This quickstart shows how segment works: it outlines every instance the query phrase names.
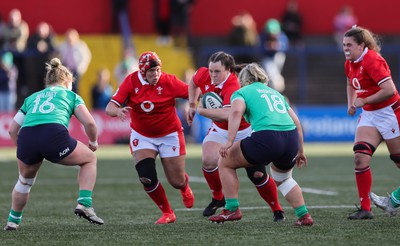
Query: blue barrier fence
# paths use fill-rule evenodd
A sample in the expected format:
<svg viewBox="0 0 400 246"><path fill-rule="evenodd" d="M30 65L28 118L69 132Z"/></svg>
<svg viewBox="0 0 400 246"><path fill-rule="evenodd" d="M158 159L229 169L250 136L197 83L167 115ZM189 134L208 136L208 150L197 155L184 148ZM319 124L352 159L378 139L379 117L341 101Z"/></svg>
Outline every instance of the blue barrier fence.
<svg viewBox="0 0 400 246"><path fill-rule="evenodd" d="M296 106L295 110L297 113L302 124L304 135L304 142L349 142L353 141L358 119L361 112L360 109L354 117L347 115L347 105L320 106L312 105L314 106ZM211 120L202 116L196 115L192 127L192 135L196 143L201 143L207 132L211 124Z"/></svg>

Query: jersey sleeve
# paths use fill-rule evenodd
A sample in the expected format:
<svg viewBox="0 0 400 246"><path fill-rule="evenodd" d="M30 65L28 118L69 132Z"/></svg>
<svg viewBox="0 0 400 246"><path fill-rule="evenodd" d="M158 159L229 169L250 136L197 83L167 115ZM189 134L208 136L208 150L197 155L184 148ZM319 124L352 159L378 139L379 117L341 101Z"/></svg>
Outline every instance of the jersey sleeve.
<svg viewBox="0 0 400 246"><path fill-rule="evenodd" d="M187 99L188 97L188 84L179 79L174 75L169 75L171 76L171 80L173 84L175 95L176 98L182 98Z"/></svg>
<svg viewBox="0 0 400 246"><path fill-rule="evenodd" d="M379 55L376 55L376 59L372 60L373 59L367 59L364 64L364 69L373 81L377 84L386 79L391 77L391 72L388 65L384 59Z"/></svg>
<svg viewBox="0 0 400 246"><path fill-rule="evenodd" d="M133 74L128 75L121 84L120 86L112 97L111 100L111 101L115 103L119 106L123 105L127 98L129 98L130 93L132 90L132 84L133 76L136 74L137 77L137 73L133 73Z"/></svg>
<svg viewBox="0 0 400 246"><path fill-rule="evenodd" d="M234 92L231 97L231 103L235 100L240 99L244 101L244 96L243 98L242 90L238 90Z"/></svg>
<svg viewBox="0 0 400 246"><path fill-rule="evenodd" d="M203 77L206 75L208 75L208 69L204 67L202 67L198 69L195 73L193 77L193 81L196 86L200 87L201 83L202 85L201 80L202 82L205 78Z"/></svg>
<svg viewBox="0 0 400 246"><path fill-rule="evenodd" d="M77 94L76 95L74 106L74 109L78 107L78 106L83 104L84 106L85 104L85 103L82 97Z"/></svg>

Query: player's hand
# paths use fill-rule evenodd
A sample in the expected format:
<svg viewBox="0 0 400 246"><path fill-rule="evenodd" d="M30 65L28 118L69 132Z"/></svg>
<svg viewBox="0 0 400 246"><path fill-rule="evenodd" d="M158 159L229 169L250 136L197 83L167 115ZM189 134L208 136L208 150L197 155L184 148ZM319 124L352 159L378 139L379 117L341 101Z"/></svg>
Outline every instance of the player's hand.
<svg viewBox="0 0 400 246"><path fill-rule="evenodd" d="M196 108L189 108L187 114L187 122L190 127L192 123L196 112Z"/></svg>
<svg viewBox="0 0 400 246"><path fill-rule="evenodd" d="M233 144L233 143L228 141L225 145L226 146L221 147L219 151L219 152L221 156L221 157L225 158L227 155L228 150Z"/></svg>
<svg viewBox="0 0 400 246"><path fill-rule="evenodd" d="M302 153L298 153L296 157L296 164L299 169L303 166L307 166L307 160L306 156Z"/></svg>
<svg viewBox="0 0 400 246"><path fill-rule="evenodd" d="M355 115L356 111L356 107L353 105L349 107L348 110L348 115L353 116Z"/></svg>
<svg viewBox="0 0 400 246"><path fill-rule="evenodd" d="M354 100L353 105L355 108L359 108L363 107L366 103L366 99L364 98L360 98L358 97Z"/></svg>
<svg viewBox="0 0 400 246"><path fill-rule="evenodd" d="M132 108L133 107L127 106L126 106L122 108L118 108L117 113L118 118L122 121L125 121L127 119L127 115Z"/></svg>
<svg viewBox="0 0 400 246"><path fill-rule="evenodd" d="M98 146L98 142L97 141L93 142L89 141L88 148L89 146L89 150L90 149L94 152L97 150Z"/></svg>

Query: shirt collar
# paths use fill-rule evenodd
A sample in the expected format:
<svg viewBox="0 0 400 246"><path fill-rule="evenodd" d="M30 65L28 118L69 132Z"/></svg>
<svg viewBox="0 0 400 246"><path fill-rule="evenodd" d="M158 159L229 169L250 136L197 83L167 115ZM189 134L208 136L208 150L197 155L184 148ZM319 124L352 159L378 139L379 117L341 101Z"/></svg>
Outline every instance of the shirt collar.
<svg viewBox="0 0 400 246"><path fill-rule="evenodd" d="M359 58L354 61L354 63L357 63L363 60L363 58L368 51L368 47L365 47L363 52Z"/></svg>

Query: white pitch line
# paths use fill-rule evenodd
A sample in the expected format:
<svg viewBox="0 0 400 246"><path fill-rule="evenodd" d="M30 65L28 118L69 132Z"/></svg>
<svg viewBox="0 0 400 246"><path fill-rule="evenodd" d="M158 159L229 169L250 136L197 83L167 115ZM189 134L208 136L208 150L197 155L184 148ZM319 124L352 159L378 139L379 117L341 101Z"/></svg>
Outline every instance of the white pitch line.
<svg viewBox="0 0 400 246"><path fill-rule="evenodd" d="M338 195L338 192L334 191L330 191L317 189L311 188L301 187L302 191L306 193L318 194L323 195L334 196ZM189 180L190 182L201 183L206 183L204 177L189 176Z"/></svg>
<svg viewBox="0 0 400 246"><path fill-rule="evenodd" d="M311 206L307 205L307 209L329 209L348 208L355 208L355 205L321 205ZM270 207L264 206L260 207L240 207L241 210L253 210L266 209L270 209ZM174 211L202 211L205 209L203 208L189 208L191 209L185 208L177 208L179 209L174 209ZM294 209L291 207L281 207L286 210L290 209Z"/></svg>

